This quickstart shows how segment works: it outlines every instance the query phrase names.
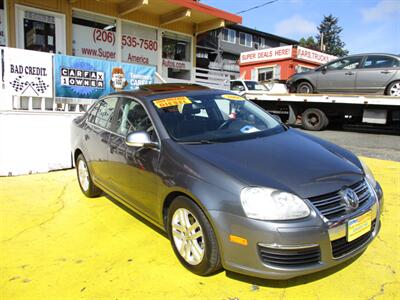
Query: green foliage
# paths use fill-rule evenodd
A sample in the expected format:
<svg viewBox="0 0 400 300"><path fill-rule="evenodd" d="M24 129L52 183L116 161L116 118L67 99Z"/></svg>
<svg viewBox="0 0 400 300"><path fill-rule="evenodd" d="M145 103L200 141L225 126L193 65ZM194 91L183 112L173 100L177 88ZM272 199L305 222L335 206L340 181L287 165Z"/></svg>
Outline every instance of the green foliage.
<svg viewBox="0 0 400 300"><path fill-rule="evenodd" d="M318 44L311 35L307 39L306 38L302 38L299 40L299 44L300 46L315 50L319 50Z"/></svg>
<svg viewBox="0 0 400 300"><path fill-rule="evenodd" d="M325 52L329 54L341 57L341 56L345 56L348 54L348 50L344 49L345 43L341 40L340 35L343 29L343 28L338 25L338 18L331 15L325 16L323 20L317 28L319 33L316 37L317 42L318 46L321 42L321 38L323 35L323 43L325 46Z"/></svg>
<svg viewBox="0 0 400 300"><path fill-rule="evenodd" d="M324 17L317 29L319 33L314 37L310 36L307 38L300 38L299 45L307 48L324 52L336 56L341 57L347 55L349 51L344 48L345 44L340 37L340 33L342 32L343 28L338 25L338 18L331 14ZM322 35L323 37L323 41L324 49L320 49Z"/></svg>

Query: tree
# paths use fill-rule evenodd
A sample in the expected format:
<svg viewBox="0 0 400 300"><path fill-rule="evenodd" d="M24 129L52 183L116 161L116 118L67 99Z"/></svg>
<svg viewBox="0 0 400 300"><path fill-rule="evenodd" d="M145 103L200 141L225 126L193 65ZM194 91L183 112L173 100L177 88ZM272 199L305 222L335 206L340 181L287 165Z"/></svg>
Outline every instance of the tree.
<svg viewBox="0 0 400 300"><path fill-rule="evenodd" d="M325 16L320 24L317 28L319 33L316 38L318 45L321 45L321 39L323 36L323 43L325 46L324 52L332 55L341 57L347 55L349 51L344 49L345 43L341 40L340 35L343 29L343 28L338 25L338 18L331 15Z"/></svg>
<svg viewBox="0 0 400 300"><path fill-rule="evenodd" d="M310 36L306 39L307 38L302 38L299 40L299 44L300 46L315 50L319 50L319 46L316 42L312 36Z"/></svg>

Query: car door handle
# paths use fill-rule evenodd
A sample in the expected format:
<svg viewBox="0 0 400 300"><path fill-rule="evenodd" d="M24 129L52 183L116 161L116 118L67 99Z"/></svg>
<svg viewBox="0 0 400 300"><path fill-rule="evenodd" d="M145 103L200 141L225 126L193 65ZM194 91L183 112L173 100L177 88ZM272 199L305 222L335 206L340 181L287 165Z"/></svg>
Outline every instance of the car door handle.
<svg viewBox="0 0 400 300"><path fill-rule="evenodd" d="M348 72L346 72L345 75L353 75L356 74L350 71Z"/></svg>
<svg viewBox="0 0 400 300"><path fill-rule="evenodd" d="M387 74L391 73L391 71L385 70L380 72L383 74Z"/></svg>

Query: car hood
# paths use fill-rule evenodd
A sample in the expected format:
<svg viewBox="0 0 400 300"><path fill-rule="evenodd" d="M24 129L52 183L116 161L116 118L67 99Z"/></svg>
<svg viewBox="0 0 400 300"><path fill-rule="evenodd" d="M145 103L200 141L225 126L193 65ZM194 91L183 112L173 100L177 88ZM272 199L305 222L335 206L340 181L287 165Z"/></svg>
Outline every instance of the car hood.
<svg viewBox="0 0 400 300"><path fill-rule="evenodd" d="M361 180L364 172L352 162L333 150L295 130L291 129L281 133L265 137L226 143L191 145L182 145L187 151L222 171L229 176L233 176L248 186L256 186L269 187L294 193L303 198L307 198L332 192ZM347 150L341 149L342 154Z"/></svg>

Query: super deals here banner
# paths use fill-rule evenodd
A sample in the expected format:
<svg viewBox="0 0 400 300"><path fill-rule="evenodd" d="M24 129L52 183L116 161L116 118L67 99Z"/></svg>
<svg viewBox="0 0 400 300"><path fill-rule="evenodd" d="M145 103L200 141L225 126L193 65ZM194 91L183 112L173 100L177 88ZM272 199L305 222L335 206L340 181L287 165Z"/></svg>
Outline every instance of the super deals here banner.
<svg viewBox="0 0 400 300"><path fill-rule="evenodd" d="M56 97L77 98L96 99L111 92L122 91L129 91L136 90L140 85L153 83L156 67L130 64L78 57L62 55L55 55L55 75Z"/></svg>

